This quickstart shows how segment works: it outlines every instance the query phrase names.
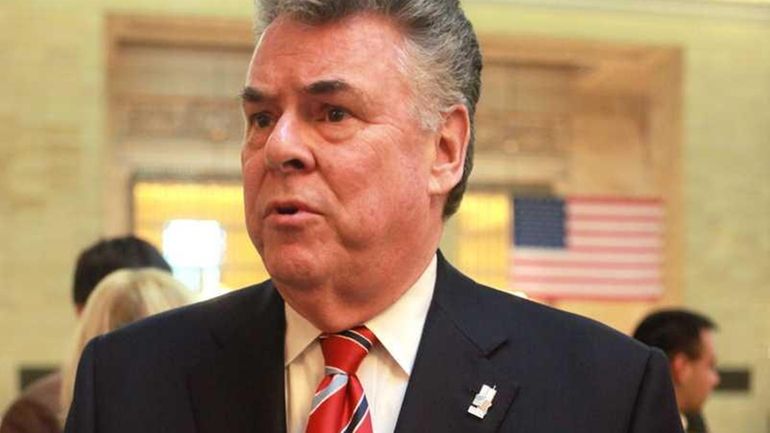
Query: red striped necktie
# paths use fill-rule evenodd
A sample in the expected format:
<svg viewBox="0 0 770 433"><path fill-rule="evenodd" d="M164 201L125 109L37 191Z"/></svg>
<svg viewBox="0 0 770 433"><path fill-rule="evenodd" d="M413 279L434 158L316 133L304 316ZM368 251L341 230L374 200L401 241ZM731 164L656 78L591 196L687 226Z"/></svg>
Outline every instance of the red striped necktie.
<svg viewBox="0 0 770 433"><path fill-rule="evenodd" d="M362 360L377 341L375 336L367 327L362 326L335 334L325 334L320 337L325 363L325 376L314 395L306 433L373 433L369 407L362 387L356 375L357 370Z"/></svg>

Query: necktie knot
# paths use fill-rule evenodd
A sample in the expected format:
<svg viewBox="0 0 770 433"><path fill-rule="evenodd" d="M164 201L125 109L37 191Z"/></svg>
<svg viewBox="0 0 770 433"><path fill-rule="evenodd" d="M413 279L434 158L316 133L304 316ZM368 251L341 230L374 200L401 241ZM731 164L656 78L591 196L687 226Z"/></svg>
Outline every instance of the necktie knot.
<svg viewBox="0 0 770 433"><path fill-rule="evenodd" d="M372 433L371 417L367 400L356 372L363 359L376 342L376 338L370 330L363 326L333 334L322 334L320 341L325 361L326 373L313 398L306 433Z"/></svg>
<svg viewBox="0 0 770 433"><path fill-rule="evenodd" d="M322 350L325 359L326 375L344 373L350 375L354 375L363 359L377 341L376 336L367 328L362 325L353 329L331 334L324 334L320 337Z"/></svg>

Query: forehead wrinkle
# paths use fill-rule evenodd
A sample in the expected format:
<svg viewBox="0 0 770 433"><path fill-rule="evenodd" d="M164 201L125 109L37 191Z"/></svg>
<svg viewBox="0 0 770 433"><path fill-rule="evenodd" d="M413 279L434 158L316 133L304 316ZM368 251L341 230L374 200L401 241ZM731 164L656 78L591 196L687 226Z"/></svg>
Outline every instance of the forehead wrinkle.
<svg viewBox="0 0 770 433"><path fill-rule="evenodd" d="M401 29L388 19L375 17L386 28L373 28L369 22L358 35L343 38L335 37L334 42L336 49L330 52L319 47L317 41L329 39L329 32L339 33L349 31L347 27L339 28L340 23L310 24L284 16L275 20L260 36L260 42L252 58L250 77L253 84L257 75L271 83L279 85L274 95L263 95L273 101L292 95L301 96L336 95L352 97L368 108L374 104L380 85L371 83L365 79L361 81L355 71L366 70L368 75L379 74L384 79L394 75L398 82L388 82L389 87L404 85L412 99L418 93L411 82L410 71L406 66L410 62L409 55L405 52L404 39ZM382 64L372 67L371 58L363 58L353 54L361 51L362 46L377 50L393 49L395 55ZM317 56L318 61L311 64L300 63L287 68L283 63L295 61L290 57L302 54L304 59ZM413 109L419 114L420 101L412 101ZM282 33L290 30L295 37L291 40ZM346 19L359 21L364 15L357 15ZM372 44L371 38L377 41L386 40L384 44ZM284 81L280 83L273 83L277 77ZM394 35L396 40L390 41L388 35ZM261 74L256 74L257 70L262 70ZM290 71L290 76L284 75ZM364 36L368 37L362 42Z"/></svg>

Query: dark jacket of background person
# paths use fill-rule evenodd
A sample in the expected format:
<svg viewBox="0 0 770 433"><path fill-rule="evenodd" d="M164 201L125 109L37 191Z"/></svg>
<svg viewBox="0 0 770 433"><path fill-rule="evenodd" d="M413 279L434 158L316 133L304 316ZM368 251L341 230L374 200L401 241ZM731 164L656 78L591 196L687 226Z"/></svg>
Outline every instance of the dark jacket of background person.
<svg viewBox="0 0 770 433"><path fill-rule="evenodd" d="M61 387L61 374L57 372L48 375L32 383L9 407L0 424L0 432L5 433L58 433L60 429L56 414L59 409L59 391Z"/></svg>
<svg viewBox="0 0 770 433"><path fill-rule="evenodd" d="M48 406L42 404L32 396L24 395L19 398L9 407L8 413L10 416L3 417L2 430L3 433L56 433L60 432L59 422Z"/></svg>

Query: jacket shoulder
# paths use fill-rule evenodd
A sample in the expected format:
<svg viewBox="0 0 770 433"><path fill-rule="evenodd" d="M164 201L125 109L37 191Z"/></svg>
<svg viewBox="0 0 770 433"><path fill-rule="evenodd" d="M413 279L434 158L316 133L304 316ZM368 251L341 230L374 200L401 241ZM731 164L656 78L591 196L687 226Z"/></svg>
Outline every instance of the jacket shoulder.
<svg viewBox="0 0 770 433"><path fill-rule="evenodd" d="M438 296L443 308L450 311L450 315L463 322L469 333L481 338L486 334L493 334L506 337L514 342L538 341L538 346L558 348L576 356L608 360L612 358L618 361L629 361L634 360L643 364L650 355L650 349L646 346L613 328L592 319L561 310L501 291L478 283L453 268L447 262L444 269L439 269L439 282L443 287L436 286L442 293Z"/></svg>
<svg viewBox="0 0 770 433"><path fill-rule="evenodd" d="M225 295L158 314L129 325L97 338L99 348L98 352L108 358L110 363L120 364L123 359L135 364L143 358L148 363L157 363L171 362L184 365L196 363L199 358L221 344L221 339L237 333L246 327L259 326L261 320L277 316L279 309L282 316L282 301L269 281L238 290Z"/></svg>

